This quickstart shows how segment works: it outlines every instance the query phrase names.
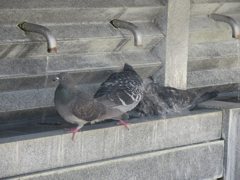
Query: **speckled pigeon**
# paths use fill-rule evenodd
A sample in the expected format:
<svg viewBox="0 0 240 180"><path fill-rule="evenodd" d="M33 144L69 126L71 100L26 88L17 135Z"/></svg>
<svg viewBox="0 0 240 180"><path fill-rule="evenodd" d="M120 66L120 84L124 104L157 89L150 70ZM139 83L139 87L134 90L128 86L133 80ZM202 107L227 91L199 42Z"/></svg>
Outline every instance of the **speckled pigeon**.
<svg viewBox="0 0 240 180"><path fill-rule="evenodd" d="M70 130L73 134L72 139L74 139L75 134L87 123L92 123L97 122L105 120L103 119L117 118L126 112L133 109L138 103L142 98L143 91L142 80L130 65L125 64L123 71L117 73L113 73L104 83L102 83L99 89L94 96L94 97L85 92L80 89L77 89L71 77L68 73L60 73L56 78L56 80L59 80L59 84L55 92L54 100L55 106L59 114L68 122L79 125L77 127ZM115 119L120 121L120 123L126 126L125 122L119 119Z"/></svg>
<svg viewBox="0 0 240 180"><path fill-rule="evenodd" d="M170 87L164 87L162 86L158 83L154 83L153 81L149 80L147 85L146 86L145 90L146 92L143 98L136 108L128 113L128 114L130 118L134 118L152 116L160 116L164 117L168 114L184 113L192 110L200 103L204 101L208 100L217 96L219 92L215 90L205 91L207 90L198 90L194 89L186 90L182 90Z"/></svg>

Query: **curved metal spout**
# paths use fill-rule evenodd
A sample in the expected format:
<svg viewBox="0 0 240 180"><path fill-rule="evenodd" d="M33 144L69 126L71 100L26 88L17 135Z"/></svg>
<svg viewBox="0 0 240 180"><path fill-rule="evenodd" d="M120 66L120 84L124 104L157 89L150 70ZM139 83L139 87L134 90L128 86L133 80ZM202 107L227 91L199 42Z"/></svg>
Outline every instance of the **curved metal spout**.
<svg viewBox="0 0 240 180"><path fill-rule="evenodd" d="M236 20L229 16L217 14L211 14L208 16L216 21L219 21L227 23L231 26L232 30L232 37L235 38L240 39L240 26Z"/></svg>
<svg viewBox="0 0 240 180"><path fill-rule="evenodd" d="M110 23L116 28L121 28L126 29L132 32L134 37L134 45L137 46L142 46L142 36L138 29L138 27L132 23L129 22L116 19L112 20Z"/></svg>
<svg viewBox="0 0 240 180"><path fill-rule="evenodd" d="M48 47L47 51L50 53L55 52L57 52L57 43L55 37L54 37L49 29L43 26L36 24L25 22L23 22L18 24L18 27L24 31L28 32L32 32L41 34L42 35L46 38L47 42L47 49Z"/></svg>

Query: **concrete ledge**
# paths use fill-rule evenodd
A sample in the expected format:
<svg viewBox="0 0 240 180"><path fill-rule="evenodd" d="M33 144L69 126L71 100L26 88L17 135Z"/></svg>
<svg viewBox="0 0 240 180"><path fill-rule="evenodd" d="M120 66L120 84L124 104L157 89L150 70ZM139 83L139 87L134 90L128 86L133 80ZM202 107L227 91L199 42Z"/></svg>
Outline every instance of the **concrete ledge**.
<svg viewBox="0 0 240 180"><path fill-rule="evenodd" d="M234 39L233 39L229 41L219 42L215 42L203 43L195 44L191 46L189 46L189 59L194 59L198 58L202 59L221 58L226 58L235 56L236 57L238 53L237 50L237 41Z"/></svg>
<svg viewBox="0 0 240 180"><path fill-rule="evenodd" d="M216 179L222 177L223 169L223 141L218 141L202 144L189 146L167 150L148 153L105 161L88 164L60 169L29 175L17 177L11 179L32 180L44 180L53 179L64 180L68 179L103 180L108 180L116 179L114 180L133 179L144 180L149 179L153 180L157 179L166 180L173 179L171 180L188 179Z"/></svg>
<svg viewBox="0 0 240 180"><path fill-rule="evenodd" d="M134 21L151 21L158 13L163 7L159 6L155 6L153 3L153 6L145 7L144 6L140 7L129 7L122 5L118 7L110 7L106 8L102 7L96 7L90 8L92 7L78 8L54 8L36 9L32 8L22 9L1 9L0 14L1 18L0 20L0 24L15 26L19 23L23 21L27 21L35 23L46 24L68 24L72 23L76 24L83 23L97 23L102 22L107 23L111 20L115 18L119 18L123 20ZM61 16L58 15L61 14Z"/></svg>
<svg viewBox="0 0 240 180"><path fill-rule="evenodd" d="M123 0L119 1L119 0L115 1L109 0L104 0L100 1L96 0L87 1L65 0L50 1L46 0L40 0L36 1L28 0L12 0L10 4L8 0L2 0L0 9L43 9L64 8L87 8L85 7L94 8L101 8L122 7L145 7L143 6L150 7L159 6L161 5L161 1L157 0L147 0L149 1L141 0Z"/></svg>
<svg viewBox="0 0 240 180"><path fill-rule="evenodd" d="M92 127L88 127L89 130L84 130L77 134L75 143L71 139L71 134L65 134L62 130L58 131L54 131L47 133L43 133L0 139L0 178L45 170L101 160L128 155L132 155L138 153L175 147L192 144L216 140L221 138L222 119L222 115L221 111L210 112L196 111L189 115L178 117L174 117L166 119L154 120L149 121L135 120L131 121L130 127L129 131L122 127L114 125L109 127L105 122L105 128L94 129L94 127L99 127L101 124ZM29 127L28 127L29 131L34 131ZM220 165L216 163L216 167Z"/></svg>
<svg viewBox="0 0 240 180"><path fill-rule="evenodd" d="M224 14L231 13L239 13L240 9L240 2L237 0L224 1L220 0L213 0L215 1L209 0L192 0L191 9L191 15L196 16L201 15L205 14L203 15L214 13Z"/></svg>
<svg viewBox="0 0 240 180"><path fill-rule="evenodd" d="M188 72L188 88L195 88L209 86L215 86L219 85L235 83L239 83L240 81L240 73L239 68L229 68L227 69L212 69L208 70L196 71Z"/></svg>
<svg viewBox="0 0 240 180"><path fill-rule="evenodd" d="M207 70L219 68L217 69L223 69L234 68L239 66L240 68L240 63L237 56L230 56L228 57L224 57L206 58L196 58L188 59L188 72L191 71Z"/></svg>

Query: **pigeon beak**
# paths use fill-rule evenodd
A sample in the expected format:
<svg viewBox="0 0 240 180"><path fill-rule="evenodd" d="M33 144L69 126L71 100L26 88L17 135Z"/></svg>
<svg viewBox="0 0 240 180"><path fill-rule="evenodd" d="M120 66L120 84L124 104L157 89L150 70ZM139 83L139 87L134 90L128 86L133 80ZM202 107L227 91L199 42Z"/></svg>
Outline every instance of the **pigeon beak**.
<svg viewBox="0 0 240 180"><path fill-rule="evenodd" d="M53 78L53 80L54 82L59 80L60 78L56 76L57 77Z"/></svg>

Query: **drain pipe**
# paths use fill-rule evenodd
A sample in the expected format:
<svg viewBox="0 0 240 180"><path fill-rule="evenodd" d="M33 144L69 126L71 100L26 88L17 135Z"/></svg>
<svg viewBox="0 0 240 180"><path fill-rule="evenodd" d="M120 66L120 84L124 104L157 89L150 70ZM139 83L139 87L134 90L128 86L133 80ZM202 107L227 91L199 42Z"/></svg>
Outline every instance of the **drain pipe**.
<svg viewBox="0 0 240 180"><path fill-rule="evenodd" d="M50 53L55 52L56 54L57 50L57 43L55 37L54 37L49 29L43 26L36 24L25 22L21 22L23 23L19 23L17 26L24 31L28 32L32 32L37 33L42 35L46 38L47 42L47 49L48 47L47 51Z"/></svg>
<svg viewBox="0 0 240 180"><path fill-rule="evenodd" d="M209 17L216 21L219 21L224 22L230 25L232 29L232 37L235 38L240 39L240 26L236 20L229 16L217 14L210 14Z"/></svg>
<svg viewBox="0 0 240 180"><path fill-rule="evenodd" d="M121 28L126 29L132 32L134 37L134 45L137 46L142 46L142 36L137 26L132 23L126 21L115 19L110 22L115 28Z"/></svg>

